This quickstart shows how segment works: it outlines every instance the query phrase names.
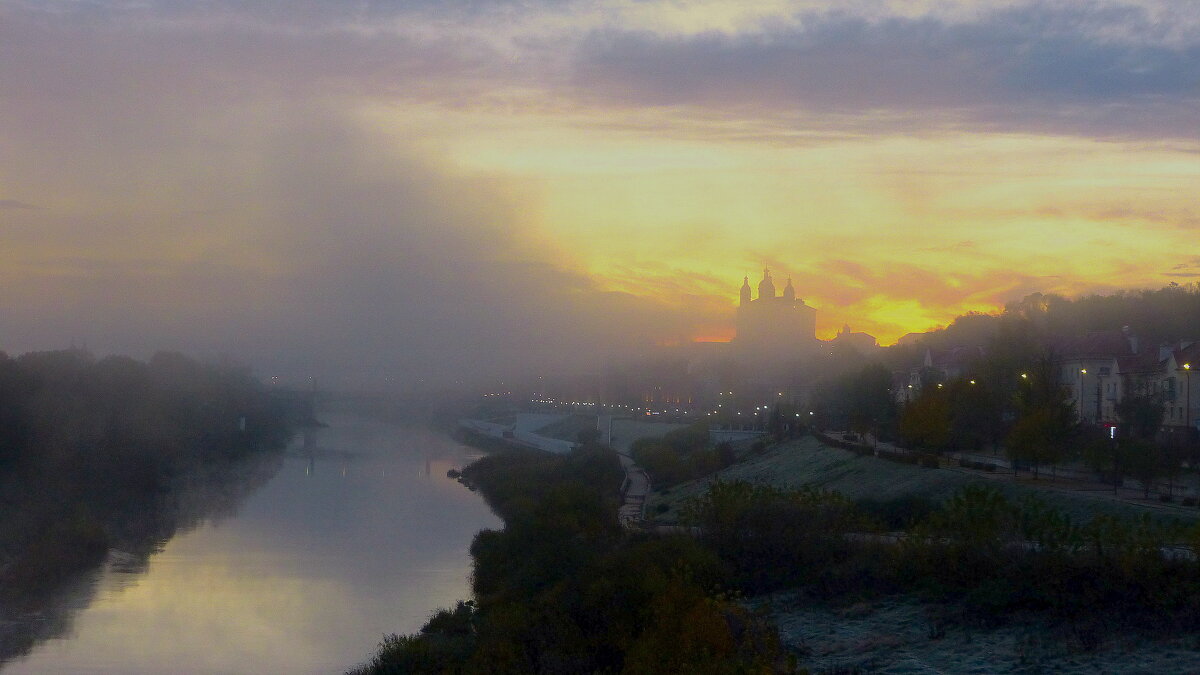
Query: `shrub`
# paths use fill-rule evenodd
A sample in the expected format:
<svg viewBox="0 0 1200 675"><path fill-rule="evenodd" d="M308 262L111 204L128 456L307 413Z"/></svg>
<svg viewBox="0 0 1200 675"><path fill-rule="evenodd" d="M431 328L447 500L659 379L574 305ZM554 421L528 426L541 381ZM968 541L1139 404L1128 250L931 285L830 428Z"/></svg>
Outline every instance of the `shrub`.
<svg viewBox="0 0 1200 675"><path fill-rule="evenodd" d="M919 495L911 495L884 501L875 499L862 499L855 502L855 506L868 517L877 521L884 528L888 530L901 530L910 528L927 517L936 509L936 505L927 497Z"/></svg>
<svg viewBox="0 0 1200 675"><path fill-rule="evenodd" d="M803 578L845 555L849 547L844 534L866 528L866 520L842 495L807 488L793 491L738 481L727 482L717 481L703 495L688 501L682 509L682 521L702 528L703 540L734 567L735 577L746 591L762 592Z"/></svg>

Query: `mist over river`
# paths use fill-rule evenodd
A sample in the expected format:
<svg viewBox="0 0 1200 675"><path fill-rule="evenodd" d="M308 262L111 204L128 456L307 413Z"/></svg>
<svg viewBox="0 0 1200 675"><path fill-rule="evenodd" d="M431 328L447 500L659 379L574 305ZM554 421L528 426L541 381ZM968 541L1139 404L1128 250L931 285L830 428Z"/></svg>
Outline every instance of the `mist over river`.
<svg viewBox="0 0 1200 675"><path fill-rule="evenodd" d="M56 613L69 617L62 635L38 642L28 655L0 666L4 675L43 673L238 673L253 672L338 673L367 659L385 633L417 631L433 611L469 597L469 546L476 531L500 525L482 499L446 476L447 469L463 467L479 453L423 428L394 425L346 413L319 414L328 427L297 437L274 477L253 493L232 513L213 518L165 543L162 551L150 557L148 566L123 564L120 552L111 554L103 570L80 581L79 591L64 598Z"/></svg>

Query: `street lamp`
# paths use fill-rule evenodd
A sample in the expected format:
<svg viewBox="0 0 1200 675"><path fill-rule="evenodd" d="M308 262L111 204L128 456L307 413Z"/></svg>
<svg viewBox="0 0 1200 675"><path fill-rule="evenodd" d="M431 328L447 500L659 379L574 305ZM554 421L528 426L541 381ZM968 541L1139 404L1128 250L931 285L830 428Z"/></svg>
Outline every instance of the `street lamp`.
<svg viewBox="0 0 1200 675"><path fill-rule="evenodd" d="M1193 427L1194 425L1190 403L1190 372L1191 368L1190 363L1186 363L1182 366L1185 372L1185 381L1186 393L1185 397L1186 401L1185 424L1190 427ZM1190 430L1187 435L1190 437L1192 432Z"/></svg>
<svg viewBox="0 0 1200 675"><path fill-rule="evenodd" d="M1079 371L1079 418L1080 422L1084 422L1084 376L1087 375L1087 369L1082 367Z"/></svg>

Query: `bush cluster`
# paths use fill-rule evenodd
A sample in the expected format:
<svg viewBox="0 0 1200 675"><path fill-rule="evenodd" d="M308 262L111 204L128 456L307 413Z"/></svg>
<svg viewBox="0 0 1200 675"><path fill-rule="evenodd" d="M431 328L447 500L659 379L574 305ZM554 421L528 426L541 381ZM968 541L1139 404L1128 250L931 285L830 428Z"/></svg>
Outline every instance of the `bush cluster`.
<svg viewBox="0 0 1200 675"><path fill-rule="evenodd" d="M706 422L698 422L683 429L673 431L658 439L650 438L640 439L631 446L631 456L650 476L655 486L660 487L672 485L711 474L734 463L737 458L730 443L721 443L714 446L709 445L708 426Z"/></svg>
<svg viewBox="0 0 1200 675"><path fill-rule="evenodd" d="M1200 526L1153 518L1121 519L1102 515L1081 523L1031 497L1014 503L989 486L967 486L940 506L921 499L851 503L838 495L809 490L789 491L743 483L715 483L709 493L686 506L683 512L702 533L702 541L731 567L733 578L741 589L754 593L798 586L819 597L854 596L911 592L962 607L964 621L994 625L1015 611L1039 611L1069 622L1092 621L1100 612L1111 624L1101 628L1137 627L1186 631L1200 628L1200 563L1194 553L1200 542Z"/></svg>
<svg viewBox="0 0 1200 675"><path fill-rule="evenodd" d="M505 452L485 458L463 470L464 479L475 485L506 523L502 531L482 531L472 544L474 600L437 613L417 635L387 637L371 661L355 673L770 673L780 654L776 635L759 617L735 603L722 589L728 574L717 556L692 537L630 534L617 527L616 508L622 474L613 451L592 446L564 457L531 451Z"/></svg>

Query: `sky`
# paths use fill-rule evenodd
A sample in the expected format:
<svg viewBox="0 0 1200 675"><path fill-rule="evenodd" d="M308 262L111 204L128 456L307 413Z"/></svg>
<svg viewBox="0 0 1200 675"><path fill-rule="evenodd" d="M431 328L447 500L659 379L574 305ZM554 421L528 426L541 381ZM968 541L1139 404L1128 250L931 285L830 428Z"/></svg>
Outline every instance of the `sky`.
<svg viewBox="0 0 1200 675"><path fill-rule="evenodd" d="M1009 1L767 0L756 2L508 0L329 2L322 0L0 0L0 348L11 353L86 343L93 351L146 355L159 349L241 358L264 374L336 373L346 378L450 378L568 367L636 353L649 345L729 339L740 280L768 268L817 310L818 335L829 338L846 322L886 343L1038 291L1075 295L1200 279L1200 4L1184 0Z"/></svg>

